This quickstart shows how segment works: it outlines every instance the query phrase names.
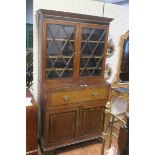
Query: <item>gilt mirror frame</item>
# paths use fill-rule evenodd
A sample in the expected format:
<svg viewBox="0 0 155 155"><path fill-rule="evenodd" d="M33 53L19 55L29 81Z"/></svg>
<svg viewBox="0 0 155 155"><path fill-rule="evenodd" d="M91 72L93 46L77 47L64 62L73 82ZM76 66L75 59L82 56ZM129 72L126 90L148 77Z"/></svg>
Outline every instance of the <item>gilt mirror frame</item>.
<svg viewBox="0 0 155 155"><path fill-rule="evenodd" d="M121 65L123 52L123 48L125 40L129 37L129 32L128 30L125 34L121 35L119 42L119 49L118 60L116 72L114 79L112 82L112 87L129 87L129 82L125 82L121 83L120 80L119 75L120 77Z"/></svg>

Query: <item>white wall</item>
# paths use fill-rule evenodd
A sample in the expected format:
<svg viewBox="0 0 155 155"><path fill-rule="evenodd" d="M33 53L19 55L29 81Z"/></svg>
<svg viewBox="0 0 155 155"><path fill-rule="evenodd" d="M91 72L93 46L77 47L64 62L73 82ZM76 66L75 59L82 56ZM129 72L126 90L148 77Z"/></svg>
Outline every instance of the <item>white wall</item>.
<svg viewBox="0 0 155 155"><path fill-rule="evenodd" d="M33 35L34 37L33 41L34 59L33 58L34 66L34 95L37 100L38 92L38 43L37 36L38 32L36 23L35 18L35 12L39 9L49 9L54 10L71 12L76 13L86 14L90 15L103 16L103 2L92 0L34 0L34 5L33 10L34 8L33 17L33 21L34 31ZM129 7L125 7L114 4L106 3L105 5L105 9L104 16L107 17L114 18L110 25L109 35L109 39L111 39L112 37L115 47L115 51L114 55L110 58L106 58L106 63L109 63L110 67L112 67L113 72L111 77L108 81L111 83L115 75L117 66L118 59L119 43L119 37L123 34L129 29L128 8Z"/></svg>
<svg viewBox="0 0 155 155"><path fill-rule="evenodd" d="M108 63L112 69L113 71L111 78L107 81L111 83L113 81L116 71L118 62L119 50L119 44L120 36L129 30L129 15L128 17L129 12L128 7L124 6L114 5L114 4L110 6L110 3L108 6L106 3L105 11L105 15L103 16L110 17L114 18L115 19L111 22L109 32L109 39L112 39L115 47L114 55L110 58L108 58L106 59L106 63Z"/></svg>

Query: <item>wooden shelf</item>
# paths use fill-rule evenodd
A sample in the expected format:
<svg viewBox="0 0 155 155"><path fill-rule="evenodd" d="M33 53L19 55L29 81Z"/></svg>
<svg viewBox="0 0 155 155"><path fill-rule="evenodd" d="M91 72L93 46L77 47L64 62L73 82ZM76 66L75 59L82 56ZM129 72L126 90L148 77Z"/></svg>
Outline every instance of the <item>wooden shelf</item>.
<svg viewBox="0 0 155 155"><path fill-rule="evenodd" d="M65 41L69 40L70 42L74 42L75 40L70 39L72 40L68 39L57 39L47 38L48 41L52 40L59 41Z"/></svg>
<svg viewBox="0 0 155 155"><path fill-rule="evenodd" d="M100 69L101 70L103 68L99 67L100 68L93 67L90 67L86 68L80 68L80 70L89 69L89 70L94 69Z"/></svg>
<svg viewBox="0 0 155 155"><path fill-rule="evenodd" d="M56 69L56 71L69 70L73 70L73 68L65 68L67 69L63 68L56 68L52 69L49 68L45 70L48 71L55 71ZM96 69L100 69L101 70L103 68L99 67L100 68L93 67L90 67L86 68L80 68L80 70L88 69L89 70Z"/></svg>
<svg viewBox="0 0 155 155"><path fill-rule="evenodd" d="M99 59L103 57L101 56L81 56L82 58L87 59L91 58L95 58Z"/></svg>
<svg viewBox="0 0 155 155"><path fill-rule="evenodd" d="M80 42L85 42L94 43L98 43L99 41L87 40L83 40ZM104 41L100 41L100 43L104 43Z"/></svg>
<svg viewBox="0 0 155 155"><path fill-rule="evenodd" d="M63 58L61 57L65 58L69 59L73 56L60 56L62 57L56 55L54 56L47 56L47 58L52 59Z"/></svg>
<svg viewBox="0 0 155 155"><path fill-rule="evenodd" d="M59 71L66 70L64 71L73 70L73 68L66 68L65 70L65 66L64 68L55 68L53 69L49 68L45 70L48 71Z"/></svg>
<svg viewBox="0 0 155 155"><path fill-rule="evenodd" d="M72 42L76 41L72 39L57 39L47 38L48 41L52 40L59 41L64 41L64 42L68 40L71 42ZM83 40L80 42L87 42L94 43L98 43L98 41L92 40ZM104 43L104 41L100 41L100 43Z"/></svg>
<svg viewBox="0 0 155 155"><path fill-rule="evenodd" d="M64 56L60 57L60 56L55 55L53 56L47 56L47 58L52 59L63 58L61 57L68 59L69 59L73 56ZM82 56L83 59L95 58L98 59L102 58L102 56Z"/></svg>

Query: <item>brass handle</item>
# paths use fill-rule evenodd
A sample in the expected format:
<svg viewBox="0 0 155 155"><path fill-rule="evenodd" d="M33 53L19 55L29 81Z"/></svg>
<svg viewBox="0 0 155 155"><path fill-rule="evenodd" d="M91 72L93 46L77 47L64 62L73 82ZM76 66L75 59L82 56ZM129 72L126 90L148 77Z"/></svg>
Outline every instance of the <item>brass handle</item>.
<svg viewBox="0 0 155 155"><path fill-rule="evenodd" d="M69 100L69 96L65 96L63 97L65 102L67 102Z"/></svg>
<svg viewBox="0 0 155 155"><path fill-rule="evenodd" d="M91 95L95 97L99 94L96 92L95 92Z"/></svg>
<svg viewBox="0 0 155 155"><path fill-rule="evenodd" d="M123 96L119 96L120 99L123 99Z"/></svg>

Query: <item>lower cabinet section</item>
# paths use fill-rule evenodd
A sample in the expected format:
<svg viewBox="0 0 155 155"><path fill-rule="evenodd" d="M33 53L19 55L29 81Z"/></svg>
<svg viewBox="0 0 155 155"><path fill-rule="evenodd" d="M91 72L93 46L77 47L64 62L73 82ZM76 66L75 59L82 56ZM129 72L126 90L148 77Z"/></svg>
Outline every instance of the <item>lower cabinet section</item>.
<svg viewBox="0 0 155 155"><path fill-rule="evenodd" d="M46 116L44 122L45 120L45 132L43 138L46 141L43 147L43 143L42 145L43 149L48 150L46 151L52 150L51 151L57 148L68 145L96 138L101 136L104 118L104 104L103 100L100 104L100 102L91 102L88 104L79 105L72 107L64 107L60 109L58 109L54 108L54 109L49 111L45 114Z"/></svg>
<svg viewBox="0 0 155 155"><path fill-rule="evenodd" d="M108 87L103 87L103 90L97 87L88 88L76 89L72 92L72 89L66 89L66 90L65 97L62 94L62 92L65 92L64 90L46 90L42 88L40 104L39 109L40 107L39 114L39 140L43 154L44 155L51 155L55 149L69 145L74 144L85 141L102 137L102 133L104 120L104 113L105 105L108 99L104 97L108 94ZM93 93L96 95L92 95L92 91L93 92L104 92L107 91L102 98L100 94ZM55 96L56 93L60 98L60 99ZM90 93L83 94L83 91ZM78 94L73 93L74 92L78 92Z"/></svg>

